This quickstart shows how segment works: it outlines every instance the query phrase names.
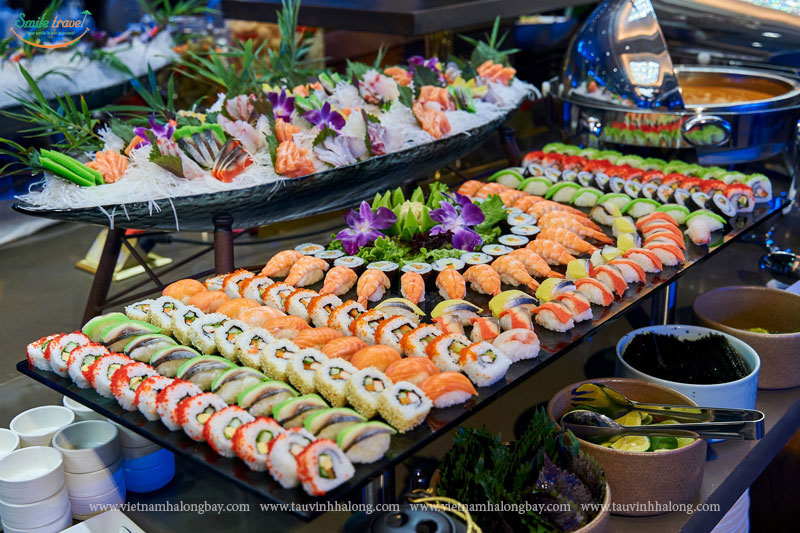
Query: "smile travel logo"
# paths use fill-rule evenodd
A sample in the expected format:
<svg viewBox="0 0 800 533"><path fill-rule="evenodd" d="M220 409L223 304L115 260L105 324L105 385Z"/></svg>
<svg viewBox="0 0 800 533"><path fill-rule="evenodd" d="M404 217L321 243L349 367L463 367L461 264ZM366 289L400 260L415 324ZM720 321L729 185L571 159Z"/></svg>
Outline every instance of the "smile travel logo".
<svg viewBox="0 0 800 533"><path fill-rule="evenodd" d="M85 24L87 16L91 16L91 11L85 10L81 12L82 18L70 19L61 19L56 13L50 21L43 15L36 19L29 19L21 12L11 28L11 32L18 38L28 44L36 47L49 49L69 46L84 36L89 30ZM48 42L53 44L42 44Z"/></svg>

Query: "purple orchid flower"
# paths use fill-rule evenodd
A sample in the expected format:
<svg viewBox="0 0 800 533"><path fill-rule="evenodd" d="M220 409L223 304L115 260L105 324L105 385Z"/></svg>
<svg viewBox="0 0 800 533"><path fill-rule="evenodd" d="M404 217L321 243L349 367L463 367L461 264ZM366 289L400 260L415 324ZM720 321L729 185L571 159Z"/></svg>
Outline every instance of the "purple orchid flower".
<svg viewBox="0 0 800 533"><path fill-rule="evenodd" d="M283 88L280 93L274 92L268 93L267 96L273 107L273 114L276 119L280 118L286 122L290 122L292 113L294 110L294 97Z"/></svg>
<svg viewBox="0 0 800 533"><path fill-rule="evenodd" d="M429 68L438 72L437 65L439 61L438 57L434 56L426 60L423 56L415 55L410 57L407 61L409 65L416 66L423 66Z"/></svg>
<svg viewBox="0 0 800 533"><path fill-rule="evenodd" d="M329 102L325 102L322 108L311 110L303 114L303 118L304 118L321 129L326 126L338 132L346 123L345 117L338 112L333 110Z"/></svg>
<svg viewBox="0 0 800 533"><path fill-rule="evenodd" d="M362 202L358 211L352 210L344 217L349 228L342 230L336 235L336 239L341 240L346 253L350 255L356 254L361 247L372 244L377 239L386 236L378 230L390 228L397 220L396 215L389 209L385 207L379 207L374 213L367 202Z"/></svg>
<svg viewBox="0 0 800 533"><path fill-rule="evenodd" d="M160 125L155 122L155 113L153 113L149 120L149 130L154 134L157 139L171 139L175 129L175 127L171 124ZM146 135L148 129L143 127L135 127L132 132L137 136L146 141L144 144L149 144Z"/></svg>
<svg viewBox="0 0 800 533"><path fill-rule="evenodd" d="M430 215L433 220L440 223L431 229L430 234L435 235L447 233L452 233L452 243L454 248L471 251L482 244L482 239L471 227L482 223L485 217L479 206L471 202L466 196L455 193L455 199L457 206L445 201L440 202L439 208L431 211Z"/></svg>

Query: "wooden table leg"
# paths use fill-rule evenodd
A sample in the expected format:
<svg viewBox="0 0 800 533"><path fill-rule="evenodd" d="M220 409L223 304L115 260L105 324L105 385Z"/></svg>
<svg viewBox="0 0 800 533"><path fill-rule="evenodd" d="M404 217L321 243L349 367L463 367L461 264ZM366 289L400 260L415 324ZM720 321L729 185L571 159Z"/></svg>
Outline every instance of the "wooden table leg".
<svg viewBox="0 0 800 533"><path fill-rule="evenodd" d="M224 274L234 271L234 266L233 233L232 228L234 218L228 214L217 214L212 218L214 225L214 254L215 270L216 274Z"/></svg>
<svg viewBox="0 0 800 533"><path fill-rule="evenodd" d="M86 323L90 319L99 314L103 309L113 278L115 269L119 256L125 231L124 229L110 229L107 233L105 242L101 256L99 260L84 312L82 323Z"/></svg>

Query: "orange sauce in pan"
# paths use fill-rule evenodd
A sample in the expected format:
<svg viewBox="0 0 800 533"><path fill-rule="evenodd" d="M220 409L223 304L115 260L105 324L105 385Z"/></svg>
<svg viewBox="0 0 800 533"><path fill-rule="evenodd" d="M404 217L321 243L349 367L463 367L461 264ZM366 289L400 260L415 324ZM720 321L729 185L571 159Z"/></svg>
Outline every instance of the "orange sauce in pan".
<svg viewBox="0 0 800 533"><path fill-rule="evenodd" d="M708 85L689 85L691 86L682 87L681 92L685 103L689 105L702 105L747 102L758 101L771 98L776 95L761 91L745 88Z"/></svg>

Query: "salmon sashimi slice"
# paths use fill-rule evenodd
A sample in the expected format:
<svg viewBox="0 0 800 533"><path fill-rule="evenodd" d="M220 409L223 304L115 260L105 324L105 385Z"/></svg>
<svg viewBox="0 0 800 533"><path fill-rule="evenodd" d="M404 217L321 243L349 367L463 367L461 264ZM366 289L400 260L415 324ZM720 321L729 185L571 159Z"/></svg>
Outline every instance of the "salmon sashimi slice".
<svg viewBox="0 0 800 533"><path fill-rule="evenodd" d="M275 172L284 177L294 178L304 176L312 173L315 171L313 161L307 156L308 150L298 147L293 141L287 140L280 143L277 149L275 163Z"/></svg>
<svg viewBox="0 0 800 533"><path fill-rule="evenodd" d="M447 118L442 111L426 108L423 103L418 102L413 105L412 110L415 116L419 122L422 129L436 139L440 138L451 131L451 126Z"/></svg>
<svg viewBox="0 0 800 533"><path fill-rule="evenodd" d="M89 162L85 165L99 171L102 175L105 183L114 183L120 179L127 169L128 163L128 158L113 150L105 150L96 152L94 161Z"/></svg>

